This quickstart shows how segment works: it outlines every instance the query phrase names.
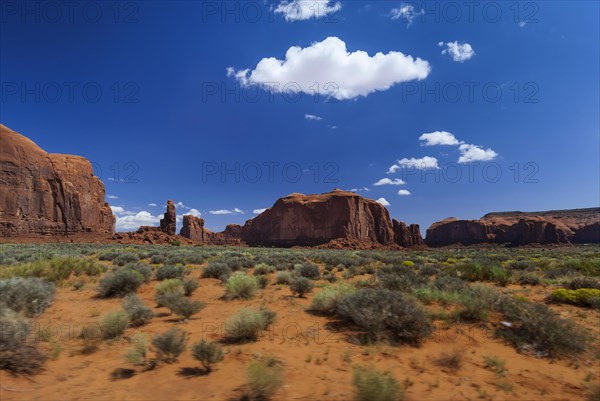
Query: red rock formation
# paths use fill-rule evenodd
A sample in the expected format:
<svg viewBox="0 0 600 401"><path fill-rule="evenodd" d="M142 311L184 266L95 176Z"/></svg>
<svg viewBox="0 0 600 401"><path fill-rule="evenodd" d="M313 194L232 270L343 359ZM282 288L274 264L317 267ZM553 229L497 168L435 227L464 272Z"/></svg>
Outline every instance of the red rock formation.
<svg viewBox="0 0 600 401"><path fill-rule="evenodd" d="M0 124L0 235L5 236L34 235L64 235L85 232L114 232L115 219L109 206L105 201L105 188L99 178L94 176L91 164L87 159L77 156L47 153L32 141Z"/></svg>
<svg viewBox="0 0 600 401"><path fill-rule="evenodd" d="M507 243L515 245L523 245L536 243L543 244L577 243L582 242L596 243L600 242L600 208L592 208L588 209L580 209L525 213L519 212L489 213L479 220L465 220L449 219L435 223L427 230L426 244L432 246L440 246L454 244Z"/></svg>
<svg viewBox="0 0 600 401"><path fill-rule="evenodd" d="M241 230L241 239L250 245L275 246L313 246L322 245L335 240L344 240L367 247L374 245L390 246L397 243L391 219L386 208L378 203L354 193L340 190L335 190L329 193L314 195L293 194L278 200L272 207L246 223ZM420 236L406 241L419 243ZM413 238L414 232L408 236Z"/></svg>
<svg viewBox="0 0 600 401"><path fill-rule="evenodd" d="M160 220L160 230L169 235L176 235L176 209L174 204L172 200L167 200L167 210L164 214L164 218Z"/></svg>
<svg viewBox="0 0 600 401"><path fill-rule="evenodd" d="M189 215L183 215L183 225L180 231L180 235L189 239L202 243L206 243L204 224L204 219L195 216Z"/></svg>
<svg viewBox="0 0 600 401"><path fill-rule="evenodd" d="M407 247L421 245L423 244L423 240L421 236L419 225L415 224L408 226L403 222L399 222L394 219L392 219L395 243L403 247Z"/></svg>

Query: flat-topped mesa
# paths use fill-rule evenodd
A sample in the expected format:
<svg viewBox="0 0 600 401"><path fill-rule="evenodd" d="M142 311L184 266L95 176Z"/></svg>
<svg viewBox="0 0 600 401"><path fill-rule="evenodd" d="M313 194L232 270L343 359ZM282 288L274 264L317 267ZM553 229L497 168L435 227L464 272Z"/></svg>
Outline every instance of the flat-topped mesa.
<svg viewBox="0 0 600 401"><path fill-rule="evenodd" d="M455 244L468 245L486 243L509 243L514 245L539 244L584 243L600 243L600 208L561 210L538 212L504 212L487 214L479 220L458 220L454 218L444 220L433 224L427 231L425 242L430 246L439 246Z"/></svg>
<svg viewBox="0 0 600 401"><path fill-rule="evenodd" d="M0 211L0 235L5 236L40 235L65 235L85 232L106 233L114 232L115 219L109 206L105 201L105 187L98 177L94 176L91 164L85 157L60 154L49 154L28 138L0 124Z"/></svg>
<svg viewBox="0 0 600 401"><path fill-rule="evenodd" d="M176 235L176 209L175 205L172 200L167 200L167 209L165 214L164 212L164 217L160 221L160 230L169 235Z"/></svg>
<svg viewBox="0 0 600 401"><path fill-rule="evenodd" d="M420 236L409 241L402 240L397 242L393 224L386 208L373 200L367 199L353 192L335 190L324 194L306 195L295 193L277 200L273 206L246 223L241 229L241 239L249 245L257 246L316 246L325 244L331 241L344 239L368 246L375 244L388 246L410 242L418 244L421 240Z"/></svg>

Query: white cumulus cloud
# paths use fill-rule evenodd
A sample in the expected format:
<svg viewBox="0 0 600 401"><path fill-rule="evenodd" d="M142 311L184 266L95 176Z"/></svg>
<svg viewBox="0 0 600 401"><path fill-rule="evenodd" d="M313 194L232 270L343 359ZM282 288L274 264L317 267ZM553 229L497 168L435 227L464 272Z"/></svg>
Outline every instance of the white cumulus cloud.
<svg viewBox="0 0 600 401"><path fill-rule="evenodd" d="M386 174L392 174L396 172L396 171L400 169L400 166L399 166L395 164L391 166L390 166Z"/></svg>
<svg viewBox="0 0 600 401"><path fill-rule="evenodd" d="M411 192L407 190L403 189L398 191L398 195L403 196L407 196L411 195Z"/></svg>
<svg viewBox="0 0 600 401"><path fill-rule="evenodd" d="M322 118L318 116L311 114L305 114L305 119L310 120L318 121L322 120Z"/></svg>
<svg viewBox="0 0 600 401"><path fill-rule="evenodd" d="M388 178L383 178L373 184L374 186L391 185L403 185L407 183L404 180L400 179L397 178L393 180Z"/></svg>
<svg viewBox="0 0 600 401"><path fill-rule="evenodd" d="M452 133L444 131L434 131L436 132L422 134L419 138L419 141L422 141L421 145L424 146L449 145L458 145L462 143L455 137Z"/></svg>
<svg viewBox="0 0 600 401"><path fill-rule="evenodd" d="M238 208L234 208L233 210L226 209L214 210L209 211L210 214L216 215L220 215L239 214L244 214L244 212Z"/></svg>
<svg viewBox="0 0 600 401"><path fill-rule="evenodd" d="M110 199L118 199L118 196L111 195L107 195L107 198Z"/></svg>
<svg viewBox="0 0 600 401"><path fill-rule="evenodd" d="M376 202L377 202L384 206L389 206L390 204L386 199L382 197L382 198L377 199Z"/></svg>
<svg viewBox="0 0 600 401"><path fill-rule="evenodd" d="M409 4L402 3L400 7L394 8L390 11L390 16L392 20L396 20L400 19L407 24L407 28L411 25L414 19L419 15L424 15L424 9L416 10L413 5Z"/></svg>
<svg viewBox="0 0 600 401"><path fill-rule="evenodd" d="M446 47L442 50L442 54L449 54L455 62L463 62L472 58L475 54L475 53L471 45L467 43L458 43L458 40L453 42L440 42L437 44L441 47Z"/></svg>
<svg viewBox="0 0 600 401"><path fill-rule="evenodd" d="M459 148L461 155L459 158L458 163L466 163L478 161L489 161L495 159L498 155L496 152L489 148L488 149L484 149L476 145L468 144L462 144Z"/></svg>
<svg viewBox="0 0 600 401"><path fill-rule="evenodd" d="M434 157L426 156L421 158L404 158L398 161L398 164L400 167L404 167L420 169L439 169L438 160Z"/></svg>
<svg viewBox="0 0 600 401"><path fill-rule="evenodd" d="M154 226L158 224L160 220L160 216L155 216L146 211L135 212L126 210L120 206L111 206L111 208L116 217L116 231L126 231L137 230L141 226Z"/></svg>
<svg viewBox="0 0 600 401"><path fill-rule="evenodd" d="M307 20L311 18L321 18L338 11L341 9L341 3L328 0L299 0L287 1L283 0L275 7L274 12L277 14L282 14L286 21L296 21Z"/></svg>
<svg viewBox="0 0 600 401"><path fill-rule="evenodd" d="M236 70L230 66L227 70L227 75L234 77L244 86L257 85L274 92L296 93L300 92L311 95L318 94L340 100L351 99L361 96L366 96L376 91L384 91L396 84L409 81L425 79L429 75L430 67L427 61L396 51L392 51L386 54L379 52L372 56L364 51L349 52L344 41L337 37L329 37L320 42L316 42L305 48L295 46L288 48L284 61L273 57L263 58L254 69Z"/></svg>
<svg viewBox="0 0 600 401"><path fill-rule="evenodd" d="M267 210L267 208L263 208L261 209L254 209L253 212L255 214L260 214Z"/></svg>
<svg viewBox="0 0 600 401"><path fill-rule="evenodd" d="M153 207L157 207L157 204L155 203L149 203L148 206Z"/></svg>
<svg viewBox="0 0 600 401"><path fill-rule="evenodd" d="M200 211L194 208L192 208L185 214L190 215L197 217L201 217L201 215L202 215Z"/></svg>

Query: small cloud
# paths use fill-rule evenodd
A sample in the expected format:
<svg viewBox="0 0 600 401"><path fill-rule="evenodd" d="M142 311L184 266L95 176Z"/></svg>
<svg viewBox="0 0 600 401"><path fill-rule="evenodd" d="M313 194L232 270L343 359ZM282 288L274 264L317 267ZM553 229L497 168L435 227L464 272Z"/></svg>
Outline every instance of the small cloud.
<svg viewBox="0 0 600 401"><path fill-rule="evenodd" d="M305 119L314 121L318 121L322 120L322 117L317 116L312 114L305 114Z"/></svg>
<svg viewBox="0 0 600 401"><path fill-rule="evenodd" d="M110 206L111 209L114 214L121 214L125 211L123 207L117 206Z"/></svg>
<svg viewBox="0 0 600 401"><path fill-rule="evenodd" d="M189 207L182 202L180 201L176 203L175 202L175 206L178 208L189 209L191 208Z"/></svg>
<svg viewBox="0 0 600 401"><path fill-rule="evenodd" d="M390 166L386 174L392 174L394 173L401 168L401 167L395 164L391 166Z"/></svg>
<svg viewBox="0 0 600 401"><path fill-rule="evenodd" d="M255 214L260 214L267 210L267 208L263 208L261 209L254 209L253 212Z"/></svg>
<svg viewBox="0 0 600 401"><path fill-rule="evenodd" d="M118 199L118 196L111 195L107 195L107 198L110 199Z"/></svg>
<svg viewBox="0 0 600 401"><path fill-rule="evenodd" d="M419 141L422 141L421 146L451 145L457 145L461 144L452 133L444 131L434 131L436 132L422 134L419 138Z"/></svg>
<svg viewBox="0 0 600 401"><path fill-rule="evenodd" d="M407 190L403 189L398 191L398 195L403 196L407 196L411 195L411 192Z"/></svg>
<svg viewBox="0 0 600 401"><path fill-rule="evenodd" d="M338 128L337 126L333 125L327 125L327 128L334 130Z"/></svg>
<svg viewBox="0 0 600 401"><path fill-rule="evenodd" d="M367 187L363 187L362 190L366 192L370 192L371 190Z"/></svg>
<svg viewBox="0 0 600 401"><path fill-rule="evenodd" d="M401 19L407 26L407 28L410 27L413 21L416 17L425 13L423 9L417 11L413 5L402 3L400 7L392 9L389 14L392 20L396 20Z"/></svg>
<svg viewBox="0 0 600 401"><path fill-rule="evenodd" d="M296 21L307 20L313 18L318 19L339 11L342 7L340 1L336 2L329 0L297 0L289 1L283 0L274 9L275 14L282 14L286 21Z"/></svg>
<svg viewBox="0 0 600 401"><path fill-rule="evenodd" d="M420 169L439 169L438 160L434 157L426 156L422 158L404 158L398 161L399 167L406 167Z"/></svg>
<svg viewBox="0 0 600 401"><path fill-rule="evenodd" d="M157 207L157 204L155 203L149 203L148 206L153 207Z"/></svg>
<svg viewBox="0 0 600 401"><path fill-rule="evenodd" d="M442 52L442 54L447 54L451 55L452 59L457 62L463 62L472 58L475 54L474 50L470 44L466 43L459 44L457 40L453 42L446 42L448 43L440 42L439 41L438 46L442 47L446 47Z"/></svg>
<svg viewBox="0 0 600 401"><path fill-rule="evenodd" d="M199 210L192 208L185 214L190 215L197 217L201 217L202 214L201 213Z"/></svg>
<svg viewBox="0 0 600 401"><path fill-rule="evenodd" d="M526 26L527 22L525 21L521 21L517 24L520 25L518 26L522 28Z"/></svg>
<svg viewBox="0 0 600 401"><path fill-rule="evenodd" d="M216 215L220 215L239 214L243 214L245 213L241 210L237 208L232 209L234 210L223 209L217 210L212 210L208 212L211 214Z"/></svg>
<svg viewBox="0 0 600 401"><path fill-rule="evenodd" d="M377 199L376 202L377 202L384 206L389 206L390 204L386 199L382 197L382 198Z"/></svg>
<svg viewBox="0 0 600 401"><path fill-rule="evenodd" d="M459 158L458 163L466 163L478 161L489 161L495 159L498 155L496 152L489 148L488 149L484 149L476 145L468 144L462 144L459 148L461 155Z"/></svg>
<svg viewBox="0 0 600 401"><path fill-rule="evenodd" d="M373 184L374 186L391 185L403 185L407 183L401 179L396 178L396 179L393 180L388 178L383 178Z"/></svg>

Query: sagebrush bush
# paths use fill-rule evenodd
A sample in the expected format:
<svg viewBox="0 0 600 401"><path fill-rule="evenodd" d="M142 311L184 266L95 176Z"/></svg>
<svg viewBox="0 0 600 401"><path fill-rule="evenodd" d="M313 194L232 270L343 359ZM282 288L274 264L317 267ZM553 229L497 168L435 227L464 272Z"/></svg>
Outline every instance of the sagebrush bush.
<svg viewBox="0 0 600 401"><path fill-rule="evenodd" d="M249 340L256 340L259 336L261 331L265 330L273 321L275 316L274 312L263 308L259 310L255 310L247 308L242 308L226 321L225 327L228 340L235 342Z"/></svg>
<svg viewBox="0 0 600 401"><path fill-rule="evenodd" d="M403 399L403 390L398 381L388 372L382 372L378 371L372 367L362 367L358 366L353 369L353 382L355 389L355 401L398 401Z"/></svg>
<svg viewBox="0 0 600 401"><path fill-rule="evenodd" d="M193 279L185 279L183 282L184 295L188 297L192 295L195 290L199 287L199 283L197 280Z"/></svg>
<svg viewBox="0 0 600 401"><path fill-rule="evenodd" d="M226 281L232 273L232 270L226 263L222 262L213 261L208 264L204 269L202 275L203 278L213 278L218 279L222 281Z"/></svg>
<svg viewBox="0 0 600 401"><path fill-rule="evenodd" d="M297 277L292 279L289 284L291 292L298 295L301 299L304 295L304 294L308 293L312 291L314 286L312 281L305 277Z"/></svg>
<svg viewBox="0 0 600 401"><path fill-rule="evenodd" d="M297 269L297 273L302 277L308 278L314 280L319 278L320 276L320 271L318 266L314 264L310 263L304 263L300 265L301 266Z"/></svg>
<svg viewBox="0 0 600 401"><path fill-rule="evenodd" d="M34 344L27 342L28 337L30 333L30 326L29 322L25 317L9 308L0 302L0 369L9 371L13 374L18 375L22 374L27 375L39 373L42 369L43 365L47 358Z"/></svg>
<svg viewBox="0 0 600 401"><path fill-rule="evenodd" d="M135 365L143 365L147 363L148 355L148 351L147 340L145 335L141 333L137 333L132 337L133 344L131 348L126 352L125 357L128 361Z"/></svg>
<svg viewBox="0 0 600 401"><path fill-rule="evenodd" d="M337 311L338 315L352 322L365 330L366 338L375 340L384 339L400 343L419 344L432 332L432 326L427 316L415 302L401 293L382 289L361 289L338 300Z"/></svg>
<svg viewBox="0 0 600 401"><path fill-rule="evenodd" d="M235 298L250 299L254 294L258 288L259 284L257 278L253 276L249 276L242 272L237 272L229 278L225 284L226 296L231 299Z"/></svg>
<svg viewBox="0 0 600 401"><path fill-rule="evenodd" d="M16 312L23 313L27 316L32 316L41 313L51 305L54 299L55 293L55 285L43 279L35 278L12 278L10 279L4 279L0 280L0 306L2 304Z"/></svg>
<svg viewBox="0 0 600 401"><path fill-rule="evenodd" d="M587 306L591 306L590 299L599 298L600 296L600 289L588 288L579 288L575 290L570 290L562 288L553 291L550 296L550 299L555 302L562 303L570 303L574 304Z"/></svg>
<svg viewBox="0 0 600 401"><path fill-rule="evenodd" d="M576 326L572 321L563 319L545 305L506 297L500 307L504 315L504 319L514 324L509 328L502 327L498 330L498 334L520 349L524 346L532 347L542 356L546 355L555 356L578 354L584 351L587 338Z"/></svg>
<svg viewBox="0 0 600 401"><path fill-rule="evenodd" d="M275 271L275 270L274 266L264 263L258 263L254 268L253 274L258 276L259 275L263 275L271 273Z"/></svg>
<svg viewBox="0 0 600 401"><path fill-rule="evenodd" d="M139 287L144 283L144 276L135 270L125 269L121 269L108 274L100 280L98 291L101 298L125 296L130 293L135 293Z"/></svg>
<svg viewBox="0 0 600 401"><path fill-rule="evenodd" d="M249 364L246 372L247 376L247 381L245 395L246 398L252 401L265 401L270 399L282 384L282 375L279 367L259 361L254 361Z"/></svg>
<svg viewBox="0 0 600 401"><path fill-rule="evenodd" d="M349 284L341 284L339 285L327 286L314 296L310 306L310 310L323 313L332 313L336 310L339 300L346 296L355 292L356 288Z"/></svg>
<svg viewBox="0 0 600 401"><path fill-rule="evenodd" d="M592 289L596 289L600 290L600 281L594 278L588 277L578 277L569 281L565 286L567 289L574 290L582 289L587 288Z"/></svg>
<svg viewBox="0 0 600 401"><path fill-rule="evenodd" d="M457 371L461 368L464 351L457 349L455 349L447 353L445 352L441 353L435 360L435 363L439 366L447 368L453 371Z"/></svg>
<svg viewBox="0 0 600 401"><path fill-rule="evenodd" d="M162 264L166 263L167 258L165 255L161 254L155 254L157 255L153 255L150 259L150 263L153 264Z"/></svg>
<svg viewBox="0 0 600 401"><path fill-rule="evenodd" d="M419 286L424 285L428 281L426 277L417 274L411 269L404 267L388 270L380 270L376 275L377 281L377 285L381 288L394 291L410 292Z"/></svg>
<svg viewBox="0 0 600 401"><path fill-rule="evenodd" d="M217 363L224 359L224 353L222 349L218 344L209 342L202 340L192 346L192 354L194 358L201 362L204 368L208 372L212 372L212 366Z"/></svg>
<svg viewBox="0 0 600 401"><path fill-rule="evenodd" d="M128 316L125 311L113 311L106 314L101 320L100 325L103 337L106 339L113 339L123 334L125 330L129 327L130 321Z"/></svg>
<svg viewBox="0 0 600 401"><path fill-rule="evenodd" d="M186 272L184 266L180 265L174 266L176 265L164 265L159 267L156 271L156 279L159 280L182 278Z"/></svg>
<svg viewBox="0 0 600 401"><path fill-rule="evenodd" d="M128 315L129 316L130 324L135 327L141 326L145 324L154 317L154 313L151 308L143 304L142 300L135 294L130 294L124 298L123 304L123 308Z"/></svg>
<svg viewBox="0 0 600 401"><path fill-rule="evenodd" d="M172 328L161 334L153 336L152 343L156 351L159 360L169 363L175 362L180 354L185 350L187 339L186 333L177 328Z"/></svg>
<svg viewBox="0 0 600 401"><path fill-rule="evenodd" d="M134 253L128 252L123 252L125 253L121 253L112 260L114 265L123 266L129 263L132 263L137 262L140 260L138 255Z"/></svg>
<svg viewBox="0 0 600 401"><path fill-rule="evenodd" d="M292 278L292 274L290 272L282 271L278 271L275 276L275 280L276 284L289 284Z"/></svg>
<svg viewBox="0 0 600 401"><path fill-rule="evenodd" d="M189 298L180 295L176 296L163 298L162 302L164 306L168 308L177 315L182 317L188 319L195 314L204 308L207 305L198 300L192 300Z"/></svg>
<svg viewBox="0 0 600 401"><path fill-rule="evenodd" d="M90 276L98 276L104 271L103 266L92 259L68 257L68 258L61 257L56 259L34 261L30 263L20 264L13 266L8 266L0 269L0 278L22 277L27 278L32 277L43 278L54 283L60 283L67 279L72 275L79 276L83 274Z"/></svg>
<svg viewBox="0 0 600 401"><path fill-rule="evenodd" d="M149 282L151 278L152 274L152 270L151 266L141 262L136 262L138 263L132 263L128 264L123 267L124 270L129 270L134 271L142 275L144 280L144 282Z"/></svg>
<svg viewBox="0 0 600 401"><path fill-rule="evenodd" d="M159 307L160 306L164 306L168 303L170 299L175 299L185 295L185 291L183 286L183 282L179 279L166 279L159 283L156 288L156 292L155 299Z"/></svg>

